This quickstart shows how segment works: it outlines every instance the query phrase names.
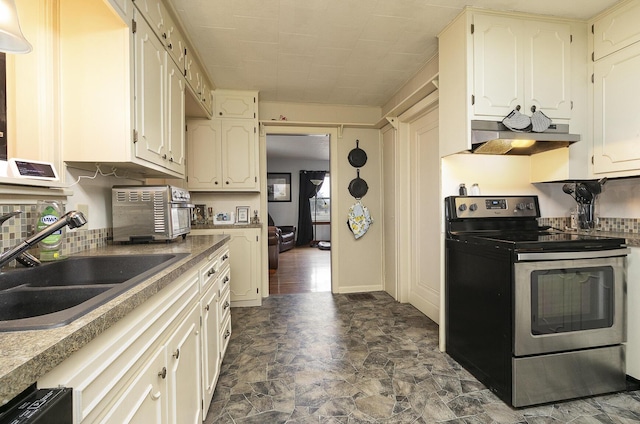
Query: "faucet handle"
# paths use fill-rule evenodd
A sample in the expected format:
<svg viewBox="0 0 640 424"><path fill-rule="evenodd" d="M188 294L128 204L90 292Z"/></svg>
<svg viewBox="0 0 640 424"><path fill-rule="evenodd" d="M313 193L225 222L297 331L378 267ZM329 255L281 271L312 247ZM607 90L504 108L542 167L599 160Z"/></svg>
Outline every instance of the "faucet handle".
<svg viewBox="0 0 640 424"><path fill-rule="evenodd" d="M23 252L15 258L17 262L27 267L33 267L41 265L41 261L33 255L25 251L26 252Z"/></svg>
<svg viewBox="0 0 640 424"><path fill-rule="evenodd" d="M0 225L1 225L6 221L11 218L20 214L21 214L21 211L13 211L1 216L0 217Z"/></svg>

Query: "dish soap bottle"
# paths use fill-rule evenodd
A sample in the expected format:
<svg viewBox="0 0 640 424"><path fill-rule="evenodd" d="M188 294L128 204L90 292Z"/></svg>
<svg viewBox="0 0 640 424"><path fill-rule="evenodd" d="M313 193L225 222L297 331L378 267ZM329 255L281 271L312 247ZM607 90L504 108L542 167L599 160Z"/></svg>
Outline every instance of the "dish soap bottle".
<svg viewBox="0 0 640 424"><path fill-rule="evenodd" d="M38 232L42 230L59 219L62 214L62 209L58 203L54 201L38 201L36 231ZM53 261L61 259L60 252L60 247L62 243L63 229L61 229L53 233L40 241L39 245L40 251L40 261Z"/></svg>

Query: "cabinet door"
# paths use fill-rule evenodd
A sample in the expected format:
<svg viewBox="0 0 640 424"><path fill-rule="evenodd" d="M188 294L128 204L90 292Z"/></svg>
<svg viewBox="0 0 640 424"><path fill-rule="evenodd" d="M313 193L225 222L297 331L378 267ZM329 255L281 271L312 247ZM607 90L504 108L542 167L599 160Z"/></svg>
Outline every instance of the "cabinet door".
<svg viewBox="0 0 640 424"><path fill-rule="evenodd" d="M216 90L215 95L215 104L216 116L227 118L256 119L255 109L256 107L256 99L255 95L251 94L228 91Z"/></svg>
<svg viewBox="0 0 640 424"><path fill-rule="evenodd" d="M167 397L165 357L165 348L159 348L151 358L143 367L112 407L98 422L106 424L117 423L145 424L152 423L167 423Z"/></svg>
<svg viewBox="0 0 640 424"><path fill-rule="evenodd" d="M165 13L163 31L161 36L171 59L175 62L182 75L184 76L186 48L186 42L184 37L175 23L169 16L165 10Z"/></svg>
<svg viewBox="0 0 640 424"><path fill-rule="evenodd" d="M164 7L161 0L135 0L134 3L151 28L158 37L162 36L164 28L164 20L165 14Z"/></svg>
<svg viewBox="0 0 640 424"><path fill-rule="evenodd" d="M524 55L522 37L523 21L507 17L492 16L476 14L473 19L474 24L473 39L474 76L473 93L474 97L473 114L479 117L488 116L504 117L518 105L524 107L523 74Z"/></svg>
<svg viewBox="0 0 640 424"><path fill-rule="evenodd" d="M182 73L176 64L172 61L167 61L168 72L167 75L167 91L166 112L167 132L168 158L166 164L167 168L182 174L185 173L185 100L186 81Z"/></svg>
<svg viewBox="0 0 640 424"><path fill-rule="evenodd" d="M218 285L214 283L204 295L201 302L202 328L202 347L203 367L202 371L203 379L203 415L205 417L214 393L217 380L220 372L219 337L219 298Z"/></svg>
<svg viewBox="0 0 640 424"><path fill-rule="evenodd" d="M640 84L634 83L640 74L640 42L610 55L596 62L594 68L594 173L600 173L622 171L640 170L640 109L636 104L640 96Z"/></svg>
<svg viewBox="0 0 640 424"><path fill-rule="evenodd" d="M209 190L221 188L222 174L220 153L221 147L220 122L216 120L190 120L188 124L188 164L187 168L188 182L188 188L191 190Z"/></svg>
<svg viewBox="0 0 640 424"><path fill-rule="evenodd" d="M257 153L256 128L253 121L241 120L231 120L223 119L221 122L221 155L223 175L223 181L222 185L224 189L247 189L258 190L257 169L258 160Z"/></svg>
<svg viewBox="0 0 640 424"><path fill-rule="evenodd" d="M198 424L202 423L201 361L200 305L196 303L185 319L169 339L166 346L168 374L167 378L169 394L169 422L175 424Z"/></svg>
<svg viewBox="0 0 640 424"><path fill-rule="evenodd" d="M231 272L229 285L231 293L230 297L232 302L239 302L238 306L257 306L261 304L261 298L258 290L260 278L260 263L258 251L259 229L247 229L245 230L229 230L230 240L229 244L230 248L230 264Z"/></svg>
<svg viewBox="0 0 640 424"><path fill-rule="evenodd" d="M138 133L138 137L135 147L136 156L158 165L164 166L165 158L168 153L165 146L165 135L164 106L165 99L167 54L162 44L143 19L138 19L135 37L135 127Z"/></svg>
<svg viewBox="0 0 640 424"><path fill-rule="evenodd" d="M526 110L522 111L530 116L532 105L541 110L549 117L553 119L571 119L570 79L571 71L570 48L571 40L570 25L535 21L530 21L524 27L524 97Z"/></svg>
<svg viewBox="0 0 640 424"><path fill-rule="evenodd" d="M640 2L636 1L632 1L612 10L593 24L594 44L594 60L598 60L605 56L632 44L640 41L640 25L637 24L640 20Z"/></svg>

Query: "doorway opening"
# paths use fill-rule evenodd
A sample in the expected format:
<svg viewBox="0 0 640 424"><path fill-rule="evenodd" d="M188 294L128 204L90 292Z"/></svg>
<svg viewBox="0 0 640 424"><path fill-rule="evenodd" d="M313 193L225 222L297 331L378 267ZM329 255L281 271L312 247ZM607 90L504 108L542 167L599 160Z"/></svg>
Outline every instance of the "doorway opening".
<svg viewBox="0 0 640 424"><path fill-rule="evenodd" d="M287 294L331 291L331 213L330 134L323 133L286 134L266 134L267 171L268 193L271 185L276 189L280 190L275 179L270 180L270 176L289 175L289 187L285 188L290 195L281 196L282 200L270 195L268 202L269 229L267 238L269 259L269 294Z"/></svg>

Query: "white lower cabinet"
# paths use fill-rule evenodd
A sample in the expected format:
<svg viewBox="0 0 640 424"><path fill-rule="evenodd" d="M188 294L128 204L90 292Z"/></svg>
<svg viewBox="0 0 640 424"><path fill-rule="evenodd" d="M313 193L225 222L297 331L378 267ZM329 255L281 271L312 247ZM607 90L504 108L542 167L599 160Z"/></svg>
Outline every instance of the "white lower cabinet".
<svg viewBox="0 0 640 424"><path fill-rule="evenodd" d="M225 234L230 236L229 246L230 252L230 264L232 272L230 276L230 302L233 307L261 306L262 300L260 289L262 278L261 269L260 236L261 228L225 228L223 229L191 229L191 235L218 235Z"/></svg>
<svg viewBox="0 0 640 424"><path fill-rule="evenodd" d="M227 243L196 265L72 355L38 381L38 387L73 387L73 423L112 423L201 424L208 410L219 374L222 360L230 334L230 311L223 309L219 300L228 293L230 254ZM224 316L226 320L224 327L219 319Z"/></svg>
<svg viewBox="0 0 640 424"><path fill-rule="evenodd" d="M122 394L108 411L98 422L103 423L123 423L140 424L168 422L167 417L167 390L166 379L162 378L163 372L166 376L165 349L158 349L149 361L145 363Z"/></svg>

